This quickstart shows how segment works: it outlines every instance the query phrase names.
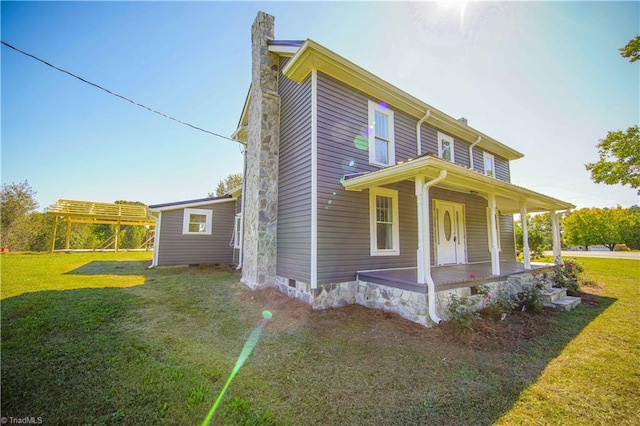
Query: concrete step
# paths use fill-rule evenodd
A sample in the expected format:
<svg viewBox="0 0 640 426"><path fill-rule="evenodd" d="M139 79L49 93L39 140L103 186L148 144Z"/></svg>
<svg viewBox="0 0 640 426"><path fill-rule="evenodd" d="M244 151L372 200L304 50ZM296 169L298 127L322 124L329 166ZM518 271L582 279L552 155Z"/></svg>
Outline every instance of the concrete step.
<svg viewBox="0 0 640 426"><path fill-rule="evenodd" d="M576 308L581 302L581 298L569 296L565 296L558 299L553 302L555 309L563 311L568 312Z"/></svg>
<svg viewBox="0 0 640 426"><path fill-rule="evenodd" d="M541 291L540 296L542 302L544 306L550 307L554 307L554 302L562 298L567 296L566 289L560 288L547 288Z"/></svg>

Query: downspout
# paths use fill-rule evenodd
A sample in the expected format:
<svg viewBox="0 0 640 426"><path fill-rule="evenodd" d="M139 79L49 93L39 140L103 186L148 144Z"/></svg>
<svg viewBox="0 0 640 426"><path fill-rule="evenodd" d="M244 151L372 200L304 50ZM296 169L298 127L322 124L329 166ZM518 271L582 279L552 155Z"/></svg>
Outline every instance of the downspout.
<svg viewBox="0 0 640 426"><path fill-rule="evenodd" d="M241 210L241 224L240 247L239 251L238 264L235 270L241 270L243 262L244 240L244 229L245 209L245 205L246 193L245 189L246 183L246 178L247 158L246 154L247 148L247 144L244 144L243 161L243 175L242 190L241 197L242 195Z"/></svg>
<svg viewBox="0 0 640 426"><path fill-rule="evenodd" d="M423 123L429 118L431 114L431 110L428 110L423 118L419 120L416 126L417 144L417 156L419 156L422 154L421 145L421 130L420 130L422 123Z"/></svg>
<svg viewBox="0 0 640 426"><path fill-rule="evenodd" d="M425 230L424 253L423 251L425 279L428 290L428 308L430 319L438 325L442 320L437 314L436 309L436 299L435 284L431 275L431 264L430 260L431 254L431 229L429 210L429 188L447 178L447 170L441 170L439 176L432 180L424 184L422 193L423 199L423 210L424 212L422 220L426 217Z"/></svg>
<svg viewBox="0 0 640 426"><path fill-rule="evenodd" d="M475 146L481 141L482 137L480 136L478 136L477 140L469 146L469 155L470 167L468 167L472 170L474 170L473 159L473 147Z"/></svg>

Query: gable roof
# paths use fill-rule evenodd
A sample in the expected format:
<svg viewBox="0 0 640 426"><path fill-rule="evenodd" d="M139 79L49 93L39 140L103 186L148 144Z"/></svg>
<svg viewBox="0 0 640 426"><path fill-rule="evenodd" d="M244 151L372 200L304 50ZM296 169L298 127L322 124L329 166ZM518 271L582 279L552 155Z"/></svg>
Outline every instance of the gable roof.
<svg viewBox="0 0 640 426"><path fill-rule="evenodd" d="M429 117L426 122L452 135L471 143L481 140L476 146L509 160L522 158L523 154L512 148L469 126L463 122L412 96L311 39L303 41L285 41L273 40L269 42L269 50L281 56L290 56L291 59L282 70L283 75L298 83L302 82L311 71L315 69L365 93L387 103L395 109L402 111L416 118L421 119L429 112ZM246 142L247 136L248 115L250 107L250 97L248 93L242 112L237 130L233 133L232 137L242 143ZM295 50L295 54L290 53Z"/></svg>

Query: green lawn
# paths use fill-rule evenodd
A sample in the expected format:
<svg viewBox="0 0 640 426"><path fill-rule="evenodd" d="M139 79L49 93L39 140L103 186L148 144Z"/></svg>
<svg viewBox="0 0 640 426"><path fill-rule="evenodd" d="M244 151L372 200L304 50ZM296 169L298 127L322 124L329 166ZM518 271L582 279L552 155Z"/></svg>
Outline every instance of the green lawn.
<svg viewBox="0 0 640 426"><path fill-rule="evenodd" d="M513 314L501 325L481 324L477 332L460 337L448 326L426 329L385 313L356 306L316 312L271 290L252 292L239 284L236 272L199 268L146 269L150 259L149 253L8 254L0 256L2 311L1 407L3 417L42 417L44 424L198 424L204 417L227 378L253 326L260 320L263 308L274 313L256 349L230 386L214 424L399 424L640 424L640 383L638 319L640 261L579 258L589 278L599 283L576 311L570 314L547 312L543 315Z"/></svg>

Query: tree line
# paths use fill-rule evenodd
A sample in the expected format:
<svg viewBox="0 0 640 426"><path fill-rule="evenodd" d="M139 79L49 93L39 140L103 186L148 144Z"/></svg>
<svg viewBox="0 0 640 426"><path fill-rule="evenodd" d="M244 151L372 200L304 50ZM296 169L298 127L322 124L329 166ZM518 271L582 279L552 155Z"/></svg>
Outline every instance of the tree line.
<svg viewBox="0 0 640 426"><path fill-rule="evenodd" d="M615 208L584 208L563 214L560 221L562 242L563 247L577 246L586 250L588 246L601 245L613 251L616 245L623 244L632 249L640 249L640 207L634 206L626 209L619 206ZM528 240L531 252L534 257L541 256L543 251L552 249L551 217L550 213L527 216ZM516 246L520 253L523 248L522 218L515 222Z"/></svg>

